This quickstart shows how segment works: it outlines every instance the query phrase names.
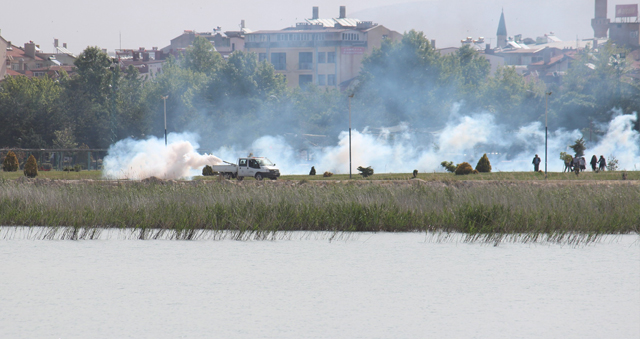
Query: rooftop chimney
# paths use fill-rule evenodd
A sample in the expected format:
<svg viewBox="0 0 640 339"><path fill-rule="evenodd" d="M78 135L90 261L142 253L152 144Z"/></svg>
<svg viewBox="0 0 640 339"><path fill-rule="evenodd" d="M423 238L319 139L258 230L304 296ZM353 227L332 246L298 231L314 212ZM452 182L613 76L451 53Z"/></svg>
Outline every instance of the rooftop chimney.
<svg viewBox="0 0 640 339"><path fill-rule="evenodd" d="M63 48L67 49L65 48L67 48L67 43L63 43Z"/></svg>
<svg viewBox="0 0 640 339"><path fill-rule="evenodd" d="M319 19L319 7L315 6L313 8L312 15L312 19Z"/></svg>
<svg viewBox="0 0 640 339"><path fill-rule="evenodd" d="M241 20L241 29L244 29L245 27L245 20Z"/></svg>
<svg viewBox="0 0 640 339"><path fill-rule="evenodd" d="M431 47L435 49L436 47L436 41L437 40L433 39L431 41Z"/></svg>
<svg viewBox="0 0 640 339"><path fill-rule="evenodd" d="M54 47L58 48L57 47L59 46L59 41L58 39L54 39Z"/></svg>
<svg viewBox="0 0 640 339"><path fill-rule="evenodd" d="M31 58L35 58L36 47L34 43L31 40L29 43L25 43L24 45L25 55L29 56Z"/></svg>
<svg viewBox="0 0 640 339"><path fill-rule="evenodd" d="M346 6L340 6L340 14L339 18L346 18Z"/></svg>

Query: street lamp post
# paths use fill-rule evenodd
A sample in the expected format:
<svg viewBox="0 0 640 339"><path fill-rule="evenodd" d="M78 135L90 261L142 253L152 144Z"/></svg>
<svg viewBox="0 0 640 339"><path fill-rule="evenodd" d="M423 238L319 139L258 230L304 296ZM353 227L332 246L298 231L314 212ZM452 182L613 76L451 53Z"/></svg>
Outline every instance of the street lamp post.
<svg viewBox="0 0 640 339"><path fill-rule="evenodd" d="M547 179L547 162L548 156L547 158L548 140L548 100L549 96L553 93L550 91L545 93L545 179Z"/></svg>
<svg viewBox="0 0 640 339"><path fill-rule="evenodd" d="M164 102L164 130L165 142L165 146L167 146L167 130L166 113L166 99L168 99L168 95L164 96L161 96Z"/></svg>
<svg viewBox="0 0 640 339"><path fill-rule="evenodd" d="M354 94L353 92L348 98L349 98L348 104L349 108L349 176L350 180L352 177L352 167L351 148L351 98L353 98Z"/></svg>

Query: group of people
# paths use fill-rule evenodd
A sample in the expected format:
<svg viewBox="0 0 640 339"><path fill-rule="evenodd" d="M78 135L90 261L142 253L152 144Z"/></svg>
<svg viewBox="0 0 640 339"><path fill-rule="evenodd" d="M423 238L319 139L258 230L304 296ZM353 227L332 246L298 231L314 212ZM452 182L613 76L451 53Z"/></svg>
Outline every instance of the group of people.
<svg viewBox="0 0 640 339"><path fill-rule="evenodd" d="M586 170L586 161L585 157L571 157L569 154L565 160L565 167L563 172L568 171L576 172L577 173ZM590 162L591 167L594 172L603 171L606 169L606 160L602 154L598 160L597 155L593 155ZM541 162L541 160L537 154L536 154L532 162L534 166L534 171L537 172L539 171L539 165Z"/></svg>
<svg viewBox="0 0 640 339"><path fill-rule="evenodd" d="M569 171L578 173L582 171L586 170L586 161L585 157L571 157L569 154L565 160L565 168L562 172ZM598 160L597 155L593 155L590 162L591 167L593 172L597 172L606 170L606 160L602 154Z"/></svg>

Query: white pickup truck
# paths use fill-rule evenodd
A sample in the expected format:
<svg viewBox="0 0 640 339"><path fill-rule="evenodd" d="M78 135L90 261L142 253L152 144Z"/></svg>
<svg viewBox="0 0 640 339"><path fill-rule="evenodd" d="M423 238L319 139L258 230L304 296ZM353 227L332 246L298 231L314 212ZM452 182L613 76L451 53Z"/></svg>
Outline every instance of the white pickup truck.
<svg viewBox="0 0 640 339"><path fill-rule="evenodd" d="M280 176L280 171L268 158L262 157L249 157L245 158L239 158L237 164L224 161L226 165L213 165L211 166L214 172L219 172L227 179L236 178L241 181L245 177L253 177L257 180L261 180L264 178L275 180Z"/></svg>

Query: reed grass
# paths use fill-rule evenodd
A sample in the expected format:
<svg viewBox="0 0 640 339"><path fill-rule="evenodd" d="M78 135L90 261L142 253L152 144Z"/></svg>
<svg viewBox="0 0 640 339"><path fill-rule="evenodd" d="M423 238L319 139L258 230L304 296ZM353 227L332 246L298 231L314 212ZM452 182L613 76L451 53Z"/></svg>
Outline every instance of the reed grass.
<svg viewBox="0 0 640 339"><path fill-rule="evenodd" d="M553 241L558 242L589 241L605 234L640 233L640 185L636 182L589 182L561 184L517 181L467 182L428 182L415 180L400 182L374 182L370 181L339 183L335 182L315 183L308 181L251 182L203 181L181 182L137 182L89 181L71 184L60 181L35 180L23 183L12 181L0 181L0 226L49 226L51 235L62 232L65 239L91 239L98 236L104 228L134 229L141 239L154 239L170 233L173 239L199 239L207 232L233 232L237 239L267 239L280 232L303 231L350 232L424 232L465 233L470 241L487 241L497 243L508 237L518 236L522 241Z"/></svg>

